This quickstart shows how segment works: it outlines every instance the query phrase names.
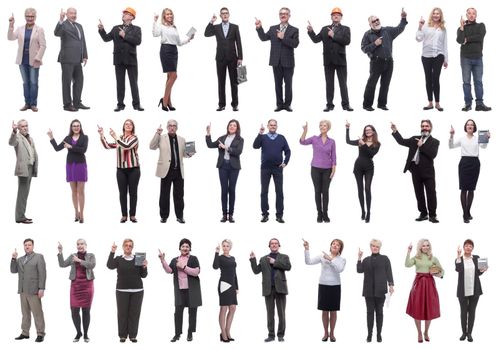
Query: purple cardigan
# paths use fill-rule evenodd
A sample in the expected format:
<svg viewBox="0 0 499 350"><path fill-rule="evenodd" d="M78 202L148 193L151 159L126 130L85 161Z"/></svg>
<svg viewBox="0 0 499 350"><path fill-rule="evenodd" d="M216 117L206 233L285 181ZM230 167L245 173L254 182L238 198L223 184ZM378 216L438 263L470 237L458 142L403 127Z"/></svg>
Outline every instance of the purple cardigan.
<svg viewBox="0 0 499 350"><path fill-rule="evenodd" d="M313 157L311 162L311 166L324 169L333 168L331 167L336 166L336 148L334 139L328 137L324 144L320 135L318 136L313 136L302 141L300 138L300 144L305 145L313 145Z"/></svg>

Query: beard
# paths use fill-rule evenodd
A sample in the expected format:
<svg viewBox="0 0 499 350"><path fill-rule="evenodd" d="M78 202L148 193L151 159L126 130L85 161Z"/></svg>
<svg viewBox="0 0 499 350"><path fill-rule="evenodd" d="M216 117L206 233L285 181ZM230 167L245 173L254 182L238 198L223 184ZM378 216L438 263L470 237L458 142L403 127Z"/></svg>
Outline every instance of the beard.
<svg viewBox="0 0 499 350"><path fill-rule="evenodd" d="M427 131L421 130L421 134L423 137L427 137L430 136L430 131Z"/></svg>
<svg viewBox="0 0 499 350"><path fill-rule="evenodd" d="M381 28L381 24L379 23L377 24L372 26L372 29L375 31L379 31Z"/></svg>

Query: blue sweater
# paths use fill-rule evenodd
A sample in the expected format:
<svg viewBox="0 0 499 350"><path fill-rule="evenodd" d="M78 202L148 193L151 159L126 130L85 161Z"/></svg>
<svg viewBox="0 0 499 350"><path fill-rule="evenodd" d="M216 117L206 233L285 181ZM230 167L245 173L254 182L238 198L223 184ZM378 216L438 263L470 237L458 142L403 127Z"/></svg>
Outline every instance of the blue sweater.
<svg viewBox="0 0 499 350"><path fill-rule="evenodd" d="M274 168L277 167L283 163L287 165L289 161L291 155L291 151L288 145L287 141L283 135L278 134L276 138L273 140L266 134L258 134L253 144L253 148L257 149L262 148L261 157L261 168L264 169ZM285 157L283 161L283 152Z"/></svg>

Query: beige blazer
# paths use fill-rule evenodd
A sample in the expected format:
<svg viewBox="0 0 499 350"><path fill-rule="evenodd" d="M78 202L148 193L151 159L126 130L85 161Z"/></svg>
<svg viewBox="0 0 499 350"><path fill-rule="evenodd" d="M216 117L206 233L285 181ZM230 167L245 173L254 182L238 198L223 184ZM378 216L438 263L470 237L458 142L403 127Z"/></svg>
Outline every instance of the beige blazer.
<svg viewBox="0 0 499 350"><path fill-rule="evenodd" d="M37 176L38 161L38 157L33 139L30 136L31 146L26 138L18 132L16 133L11 133L9 140L9 145L13 146L15 150L16 154L16 159L15 176L29 177L28 165L29 165L30 152L29 148L32 147L32 150L34 159L32 175L33 177Z"/></svg>
<svg viewBox="0 0 499 350"><path fill-rule="evenodd" d="M39 68L42 63L42 59L46 48L46 42L43 28L35 25L32 31L29 48L29 65L35 68ZM18 40L18 50L16 60L16 64L20 65L22 62L24 45L25 25L18 27L15 31L9 25L8 36L8 40Z"/></svg>
<svg viewBox="0 0 499 350"><path fill-rule="evenodd" d="M159 148L160 152L156 172L156 176L162 178L166 177L170 168L171 161L172 155L169 138L168 134L162 135L156 133L150 143L150 149L154 150ZM182 178L184 178L184 171L183 158L187 156L185 153L185 139L177 134L178 145L179 151L179 159L181 174Z"/></svg>

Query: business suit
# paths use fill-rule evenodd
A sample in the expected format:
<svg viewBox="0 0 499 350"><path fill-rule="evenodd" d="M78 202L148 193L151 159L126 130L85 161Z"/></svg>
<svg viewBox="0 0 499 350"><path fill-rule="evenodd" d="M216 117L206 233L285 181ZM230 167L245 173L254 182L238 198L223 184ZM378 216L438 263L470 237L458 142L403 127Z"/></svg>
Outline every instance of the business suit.
<svg viewBox="0 0 499 350"><path fill-rule="evenodd" d="M291 270L291 265L288 255L277 253L274 264L270 264L268 259L273 252L260 258L258 266L256 263L256 258L251 258L250 260L252 271L256 274L262 273L262 294L265 298L267 313L267 325L269 338L275 338L275 322L274 318L275 312L274 310L277 306L278 318L279 318L277 335L280 339L284 337L286 325L285 315L286 299L288 292L287 282L285 272ZM273 275L274 280L271 279Z"/></svg>
<svg viewBox="0 0 499 350"><path fill-rule="evenodd" d="M294 56L294 50L299 44L299 29L288 24L284 31L284 37L282 40L277 37L277 32L281 30L279 25L271 26L267 32L265 33L262 27L256 29L259 37L261 41L265 41L270 40L271 44L269 63L273 68L276 98L276 104L278 108L290 108L292 100L292 81L295 63ZM285 97L283 101L282 85L284 81L285 87Z"/></svg>
<svg viewBox="0 0 499 350"><path fill-rule="evenodd" d="M80 105L84 79L81 63L88 59L87 49L83 27L78 23L67 20L57 23L54 31L54 35L60 37L61 41L61 48L58 56L58 60L61 64L62 72L62 85L63 103L64 107L72 106L77 109ZM72 85L72 98L71 95L71 83Z"/></svg>
<svg viewBox="0 0 499 350"><path fill-rule="evenodd" d="M108 42L112 40L114 45L113 54L113 63L115 67L118 107L123 109L125 106L124 102L125 92L125 75L127 71L132 95L132 105L136 108L140 106L140 99L137 81L138 79L137 46L141 44L141 28L132 24L127 25L120 25L114 26L110 32L106 33L104 29L100 29L99 33L104 42ZM119 35L121 28L125 31L124 39Z"/></svg>
<svg viewBox="0 0 499 350"><path fill-rule="evenodd" d="M414 189L417 201L418 209L423 217L429 214L430 218L435 218L437 205L435 175L435 171L433 162L438 153L439 141L431 136L428 136L421 147L418 147L418 140L423 136L419 135L406 139L403 138L397 130L392 135L399 144L409 148L408 155L404 169L404 174L408 170L411 172ZM418 162L414 161L416 153L418 151ZM425 198L425 191L426 189L427 205Z"/></svg>
<svg viewBox="0 0 499 350"><path fill-rule="evenodd" d="M463 257L455 261L455 269L458 273L457 296L460 304L461 326L463 335L471 335L473 329L475 317L475 313L479 297L483 294L479 277L484 273L478 269L478 263L479 255L472 255L472 259L474 266L473 294L466 296L465 289L465 269Z"/></svg>
<svg viewBox="0 0 499 350"><path fill-rule="evenodd" d="M28 135L24 136L19 132L12 132L9 141L9 145L13 146L16 153L16 157L15 176L18 176L18 191L16 203L15 216L16 223L26 220L25 214L30 187L31 179L37 176L38 168L38 157L33 139Z"/></svg>
<svg viewBox="0 0 499 350"><path fill-rule="evenodd" d="M357 273L364 273L363 289L362 294L365 298L367 311L367 319L368 337L372 336L374 321L374 313L376 313L376 325L378 338L381 334L383 321L383 308L387 291L387 284L392 287L394 284L390 261L387 256L379 254L373 254L367 257L363 261L358 260L357 265Z"/></svg>
<svg viewBox="0 0 499 350"><path fill-rule="evenodd" d="M185 139L179 135L169 136L169 134L163 135L156 133L150 143L150 149L154 150L159 148L160 152L156 170L156 176L161 178L161 183L159 204L160 208L160 217L167 220L170 210L170 191L173 183L173 195L175 214L178 219L183 218L184 200L184 171L183 158L187 156L185 149ZM170 140L173 136L176 141L176 147L172 153L171 145L174 140ZM175 152L178 152L176 157L175 159Z"/></svg>
<svg viewBox="0 0 499 350"><path fill-rule="evenodd" d="M236 134L227 150L229 156L229 160L224 159L226 150L219 147L220 143L224 144L228 136L227 134L220 137L214 142L212 140L210 135L206 135L206 143L209 148L218 148L219 153L216 166L219 170L219 176L221 187L221 195L222 209L224 217L228 215L231 216L233 215L235 200L235 190L239 172L240 168L241 169L240 156L243 150L244 140L241 136Z"/></svg>
<svg viewBox="0 0 499 350"><path fill-rule="evenodd" d="M350 45L350 27L339 24L336 25L324 26L317 35L313 30L308 32L309 36L314 43L318 43L322 41L323 45L323 53L324 71L326 83L326 92L327 108L334 108L333 100L334 94L334 73L336 72L338 79L342 101L342 108L349 108L349 101L347 85L347 74L346 45ZM335 33L332 38L328 35L330 29Z"/></svg>
<svg viewBox="0 0 499 350"><path fill-rule="evenodd" d="M205 37L215 36L217 41L216 56L218 83L219 107L226 107L226 101L225 89L226 81L226 73L228 70L231 87L231 93L232 99L231 106L235 108L238 106L237 65L238 61L243 59L242 47L239 28L236 24L228 23L229 27L226 37L221 24L214 25L210 22L207 26L204 33Z"/></svg>
<svg viewBox="0 0 499 350"><path fill-rule="evenodd" d="M41 300L38 294L40 290L45 290L46 276L46 267L43 255L32 252L16 259L12 258L10 266L11 273L18 273L18 294L20 294L21 307L22 315L21 334L28 337L31 324L31 313L33 316L38 336L45 337L45 323Z"/></svg>

